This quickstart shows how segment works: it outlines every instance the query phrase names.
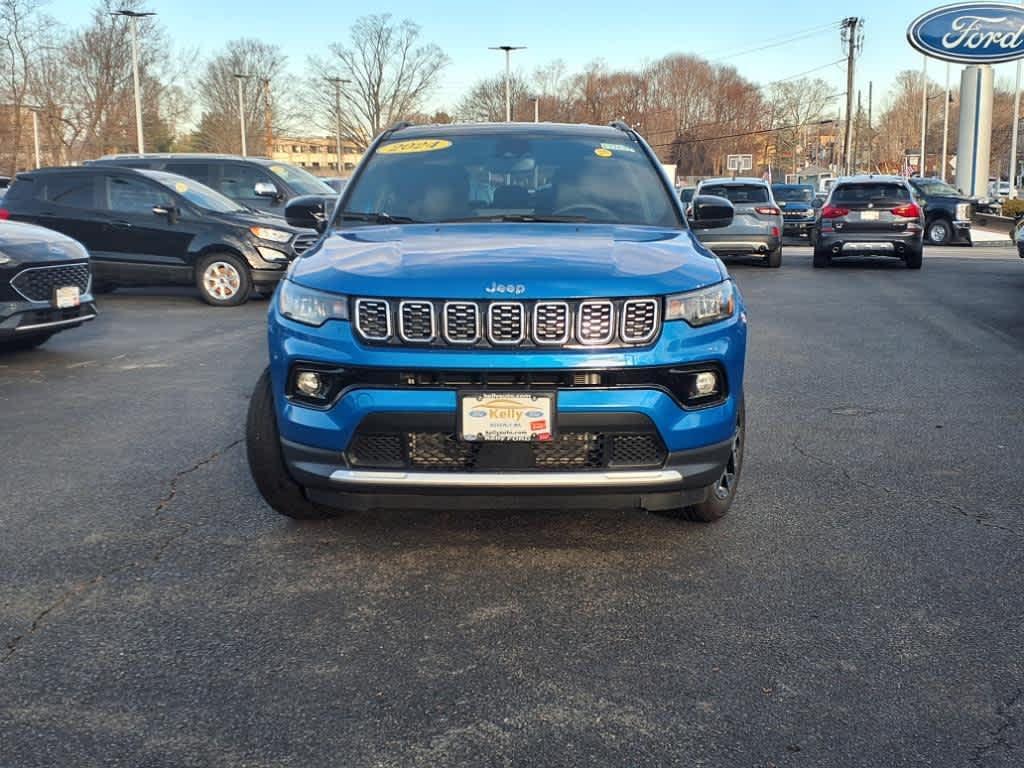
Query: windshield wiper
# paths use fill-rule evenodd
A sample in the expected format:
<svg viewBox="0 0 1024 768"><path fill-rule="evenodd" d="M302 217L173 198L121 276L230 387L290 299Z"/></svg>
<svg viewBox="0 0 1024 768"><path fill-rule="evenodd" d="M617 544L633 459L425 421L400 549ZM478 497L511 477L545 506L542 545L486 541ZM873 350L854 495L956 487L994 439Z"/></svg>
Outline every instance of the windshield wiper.
<svg viewBox="0 0 1024 768"><path fill-rule="evenodd" d="M525 222L548 223L585 223L591 220L585 216L566 216L539 214L496 214L492 215L475 216L446 219L442 219L439 223L489 222Z"/></svg>
<svg viewBox="0 0 1024 768"><path fill-rule="evenodd" d="M344 211L341 216L343 220L347 219L351 220L364 221L382 224L403 224L420 223L410 217L400 216L395 216L383 211L379 212L366 212Z"/></svg>

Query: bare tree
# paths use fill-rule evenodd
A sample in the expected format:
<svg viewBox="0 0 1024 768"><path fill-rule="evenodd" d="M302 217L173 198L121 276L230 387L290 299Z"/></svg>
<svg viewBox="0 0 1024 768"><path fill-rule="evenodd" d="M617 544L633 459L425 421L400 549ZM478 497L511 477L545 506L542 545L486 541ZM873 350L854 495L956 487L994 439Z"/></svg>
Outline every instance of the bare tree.
<svg viewBox="0 0 1024 768"><path fill-rule="evenodd" d="M500 122L505 120L505 75L502 73L482 80L472 87L459 103L456 109L458 119L469 122ZM512 112L512 120L532 120L532 108L528 107L530 94L530 89L525 79L520 74L513 74L509 81L510 100L513 107Z"/></svg>
<svg viewBox="0 0 1024 768"><path fill-rule="evenodd" d="M351 28L349 46L334 42L329 47L329 57L310 57L307 99L311 113L322 128L333 131L336 119L333 88L327 87L327 78L339 77L349 81L342 92L341 121L343 136L360 148L365 148L380 131L392 124L422 111L427 98L437 86L439 74L449 62L448 57L435 44L420 44L420 27L409 20L394 22L389 14L363 16Z"/></svg>
<svg viewBox="0 0 1024 768"><path fill-rule="evenodd" d="M801 78L773 84L768 90L768 109L773 123L771 127L779 129L774 132L776 149L780 164L786 167L791 166L795 174L799 168L801 158L807 159L808 136L813 136L811 125L825 119L826 111L835 105L835 90L829 83L820 79Z"/></svg>
<svg viewBox="0 0 1024 768"><path fill-rule="evenodd" d="M241 148L237 75L244 75L242 86L247 142L250 153L269 155L273 148L266 146L266 117L270 110L272 133L278 134L289 129L293 116L293 107L286 98L286 58L280 47L251 39L239 39L227 43L224 50L209 61L198 81L197 86L202 113L200 124L192 139L195 149L207 151L240 152Z"/></svg>
<svg viewBox="0 0 1024 768"><path fill-rule="evenodd" d="M40 3L35 0L0 0L0 97L3 101L4 120L0 128L4 149L4 166L12 174L22 167L22 153L27 116L27 107L32 105L30 97L32 66L42 53L43 37L42 31L50 21L40 12Z"/></svg>

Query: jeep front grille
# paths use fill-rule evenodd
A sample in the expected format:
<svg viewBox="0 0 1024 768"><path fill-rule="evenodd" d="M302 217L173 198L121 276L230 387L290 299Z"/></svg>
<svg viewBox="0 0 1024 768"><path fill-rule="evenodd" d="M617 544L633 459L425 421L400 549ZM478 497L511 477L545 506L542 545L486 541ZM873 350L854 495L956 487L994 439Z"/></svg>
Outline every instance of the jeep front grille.
<svg viewBox="0 0 1024 768"><path fill-rule="evenodd" d="M646 345L654 342L661 332L661 299L650 298L520 301L441 301L421 299L356 298L353 315L355 328L361 340L374 344L450 346L510 348L515 347L595 347L610 348Z"/></svg>

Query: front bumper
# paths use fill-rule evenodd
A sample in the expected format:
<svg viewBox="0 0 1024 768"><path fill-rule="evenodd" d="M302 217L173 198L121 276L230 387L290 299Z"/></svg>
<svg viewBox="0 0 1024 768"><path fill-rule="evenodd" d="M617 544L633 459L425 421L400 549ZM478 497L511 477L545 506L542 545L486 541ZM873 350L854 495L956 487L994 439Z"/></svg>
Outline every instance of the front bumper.
<svg viewBox="0 0 1024 768"><path fill-rule="evenodd" d="M91 294L86 294L81 297L81 304L77 307L62 309L48 303L25 301L0 301L0 338L11 338L46 333L52 333L78 326L95 318L98 313Z"/></svg>
<svg viewBox="0 0 1024 768"><path fill-rule="evenodd" d="M791 219L793 220L784 219L783 232L785 236L800 236L809 235L810 231L814 228L815 222L813 218L808 219Z"/></svg>
<svg viewBox="0 0 1024 768"><path fill-rule="evenodd" d="M972 244L971 228L972 222L969 220L959 220L953 222L953 226L951 242L955 244Z"/></svg>
<svg viewBox="0 0 1024 768"><path fill-rule="evenodd" d="M289 471L312 494L500 494L569 493L629 494L672 493L677 507L680 492L692 491L697 497L719 477L728 457L735 433L742 390L747 320L741 301L732 320L696 329L681 321L666 322L661 335L651 347L607 350L469 350L363 346L356 341L348 322L332 321L317 329L283 319L272 307L270 315L271 376L278 426ZM328 408L314 408L288 399L284 392L292 364L301 361L372 369L458 371L582 371L713 364L726 373L727 395L719 404L701 408L685 408L665 389L634 386L599 388L558 387L555 419L559 432L615 433L643 431L655 435L664 451L656 465L620 467L613 463L557 471L550 465L541 470L503 458L474 466L470 471L429 472L421 467L367 468L349 462L349 449L361 426L384 417L405 425L406 431L449 435L456 431L459 387L356 387L348 389Z"/></svg>

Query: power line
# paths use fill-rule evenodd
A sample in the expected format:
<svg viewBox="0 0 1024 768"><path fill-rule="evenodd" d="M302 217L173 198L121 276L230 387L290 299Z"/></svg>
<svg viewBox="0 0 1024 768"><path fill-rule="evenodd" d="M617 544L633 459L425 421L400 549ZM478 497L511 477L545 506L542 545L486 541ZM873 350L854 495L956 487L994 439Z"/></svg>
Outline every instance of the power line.
<svg viewBox="0 0 1024 768"><path fill-rule="evenodd" d="M721 135L703 138L689 139L658 144L651 144L651 148L662 148L685 144L691 144L750 136L759 135L809 126L834 124L836 121L832 119L821 120L794 124L725 135ZM834 94L828 98L833 98L846 94Z"/></svg>
<svg viewBox="0 0 1024 768"><path fill-rule="evenodd" d="M817 28L813 28L800 33L795 34L753 48L742 50L714 60L715 61L725 61L752 53L758 52L801 40L831 31L840 27L841 22L833 22Z"/></svg>
<svg viewBox="0 0 1024 768"><path fill-rule="evenodd" d="M812 73L832 67L845 62L846 58L844 57L828 63L808 70L763 84L762 87L773 85L802 77Z"/></svg>

